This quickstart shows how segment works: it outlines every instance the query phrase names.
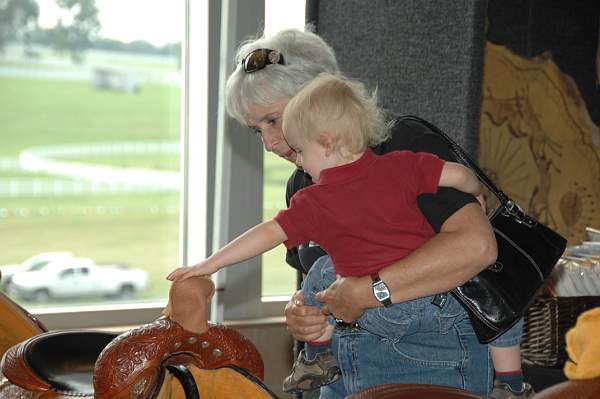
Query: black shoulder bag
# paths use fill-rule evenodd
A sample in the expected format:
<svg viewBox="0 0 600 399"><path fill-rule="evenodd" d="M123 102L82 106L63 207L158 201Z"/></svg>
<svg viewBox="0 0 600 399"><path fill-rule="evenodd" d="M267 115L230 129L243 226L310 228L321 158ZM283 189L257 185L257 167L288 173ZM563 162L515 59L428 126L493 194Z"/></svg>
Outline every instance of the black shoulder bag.
<svg viewBox="0 0 600 399"><path fill-rule="evenodd" d="M480 342L487 343L494 340L513 326L525 313L563 253L567 242L565 238L527 214L492 182L486 174L474 163L460 146L441 130L423 119L413 116L402 117L422 124L445 139L459 162L471 169L485 187L498 198L500 205L488 216L497 240L498 255L496 262L462 285L450 291L463 306L469 315L471 323Z"/></svg>

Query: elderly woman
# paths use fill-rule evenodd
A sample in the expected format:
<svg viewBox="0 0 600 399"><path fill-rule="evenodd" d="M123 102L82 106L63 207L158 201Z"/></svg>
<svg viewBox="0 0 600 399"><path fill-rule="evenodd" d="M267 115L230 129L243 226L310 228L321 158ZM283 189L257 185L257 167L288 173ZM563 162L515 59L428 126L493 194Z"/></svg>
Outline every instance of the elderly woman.
<svg viewBox="0 0 600 399"><path fill-rule="evenodd" d="M431 240L408 256L382 270L373 281L369 276L340 278L319 296L326 309L342 322L335 332L332 347L343 378L334 384L321 388L321 398L339 398L375 385L390 383L419 383L452 386L487 395L492 382L488 348L478 342L465 312L451 295L441 302L433 301L435 294L447 292L466 281L495 260L496 254L495 240L488 221L475 198L451 189L442 189L435 195L423 195L418 199L419 207L437 234ZM273 36L250 41L241 45L237 54L237 66L226 83L226 108L230 115L253 130L263 143L264 149L294 163L297 156L286 142L282 133L281 118L284 107L303 85L323 72L339 73L334 51L316 34L288 29ZM418 332L395 341L383 339L367 332L353 323L365 309L379 306L389 301L393 303L410 302L420 316ZM434 153L444 159L454 160L448 148L436 135L429 133L418 123L399 120L393 127L392 138L372 150L378 154L399 150L425 151ZM299 341L309 341L321 335L326 326L326 318L319 308L304 305L302 292L296 292L287 306L285 312L288 331ZM329 257L314 243L307 244L287 253L286 260L289 265L305 273L315 262L330 262ZM290 177L287 186L288 204L295 191L312 184L310 176L298 168ZM354 369L353 364L370 364L367 369Z"/></svg>

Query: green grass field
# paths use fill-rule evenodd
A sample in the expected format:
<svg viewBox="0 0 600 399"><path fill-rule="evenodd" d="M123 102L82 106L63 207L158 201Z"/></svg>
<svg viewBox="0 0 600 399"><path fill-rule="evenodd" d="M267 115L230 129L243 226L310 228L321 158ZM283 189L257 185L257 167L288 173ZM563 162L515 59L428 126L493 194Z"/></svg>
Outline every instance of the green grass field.
<svg viewBox="0 0 600 399"><path fill-rule="evenodd" d="M0 264L18 263L32 255L46 251L69 250L80 256L90 257L99 262L121 262L147 270L151 277L150 288L138 296L142 299L164 298L169 290L164 275L178 264L179 216L179 199L176 193L166 194L116 194L43 197L4 197L0 199L0 235L3 239L3 249L0 253ZM0 77L0 157L15 158L25 148L62 144L167 139L177 139L179 135L179 89L174 87L146 84L138 94L94 90L90 83L79 81L30 79ZM263 293L267 295L288 295L295 287L295 272L284 264L284 248L278 248L264 257ZM275 157L267 157L265 174L265 217L272 217L279 206L283 206L285 183L293 166ZM142 167L163 170L177 170L179 157L166 155L136 157L95 157L86 161L125 167ZM24 178L37 177L36 173L0 171L0 178ZM38 175L48 180L48 175Z"/></svg>
<svg viewBox="0 0 600 399"><path fill-rule="evenodd" d="M263 213L263 221L274 217L277 211L286 207L285 200L285 189L288 178L293 170L294 166L288 162L270 153L266 153L264 159L264 168L265 174L264 178L263 201L265 205ZM262 277L263 295L288 295L295 291L296 281L296 274L295 270L285 263L285 248L281 245L263 255L263 273Z"/></svg>

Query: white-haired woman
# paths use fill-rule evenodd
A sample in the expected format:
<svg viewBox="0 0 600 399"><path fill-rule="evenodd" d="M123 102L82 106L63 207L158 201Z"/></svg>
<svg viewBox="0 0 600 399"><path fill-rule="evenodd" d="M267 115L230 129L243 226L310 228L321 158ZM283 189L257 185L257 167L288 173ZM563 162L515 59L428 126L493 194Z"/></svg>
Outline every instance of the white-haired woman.
<svg viewBox="0 0 600 399"><path fill-rule="evenodd" d="M450 189L442 189L437 195L421 195L418 200L420 209L437 234L413 253L382 270L375 282L369 276L341 278L319 296L336 318L344 321L334 334L332 346L343 378L334 384L321 388L321 398L340 398L371 386L388 383L425 383L452 386L487 395L491 388L492 376L487 346L479 343L462 308L450 295L443 304L432 304L434 294L447 292L466 281L495 260L496 243L488 221L475 197ZM295 162L296 154L285 141L280 120L285 106L304 84L323 72L338 74L339 70L333 50L316 34L294 30L287 30L270 37L265 37L243 43L237 52L237 66L226 83L226 108L230 115L256 132L265 149L291 162ZM389 301L393 303L411 302L422 314L419 331L396 341L382 339L365 331L351 323L359 318L365 309L379 306ZM419 124L400 119L393 125L392 138L372 149L377 155L403 149L435 153L442 159L455 160L443 141ZM321 335L327 326L326 318L318 307L304 306L304 298L299 290L292 298L285 310L288 331L299 341L310 341ZM317 245L308 244L287 252L286 262L305 274L315 261L330 262L329 258ZM296 191L311 184L311 176L297 168L290 177L287 186L287 204ZM358 371L352 367L358 357L361 363L373 366Z"/></svg>

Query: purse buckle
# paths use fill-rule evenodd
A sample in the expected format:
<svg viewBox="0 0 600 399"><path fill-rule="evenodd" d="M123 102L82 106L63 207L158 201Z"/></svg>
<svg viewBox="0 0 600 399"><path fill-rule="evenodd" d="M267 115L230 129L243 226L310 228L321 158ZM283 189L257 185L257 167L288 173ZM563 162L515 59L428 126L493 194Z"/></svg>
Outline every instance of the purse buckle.
<svg viewBox="0 0 600 399"><path fill-rule="evenodd" d="M504 208L504 214L514 217L517 222L526 226L530 228L537 226L537 221L533 218L525 213L520 206L511 200L508 200Z"/></svg>
<svg viewBox="0 0 600 399"><path fill-rule="evenodd" d="M508 200L505 207L507 213L510 215L515 216L519 216L523 214L523 212L519 205L512 201L512 200Z"/></svg>

